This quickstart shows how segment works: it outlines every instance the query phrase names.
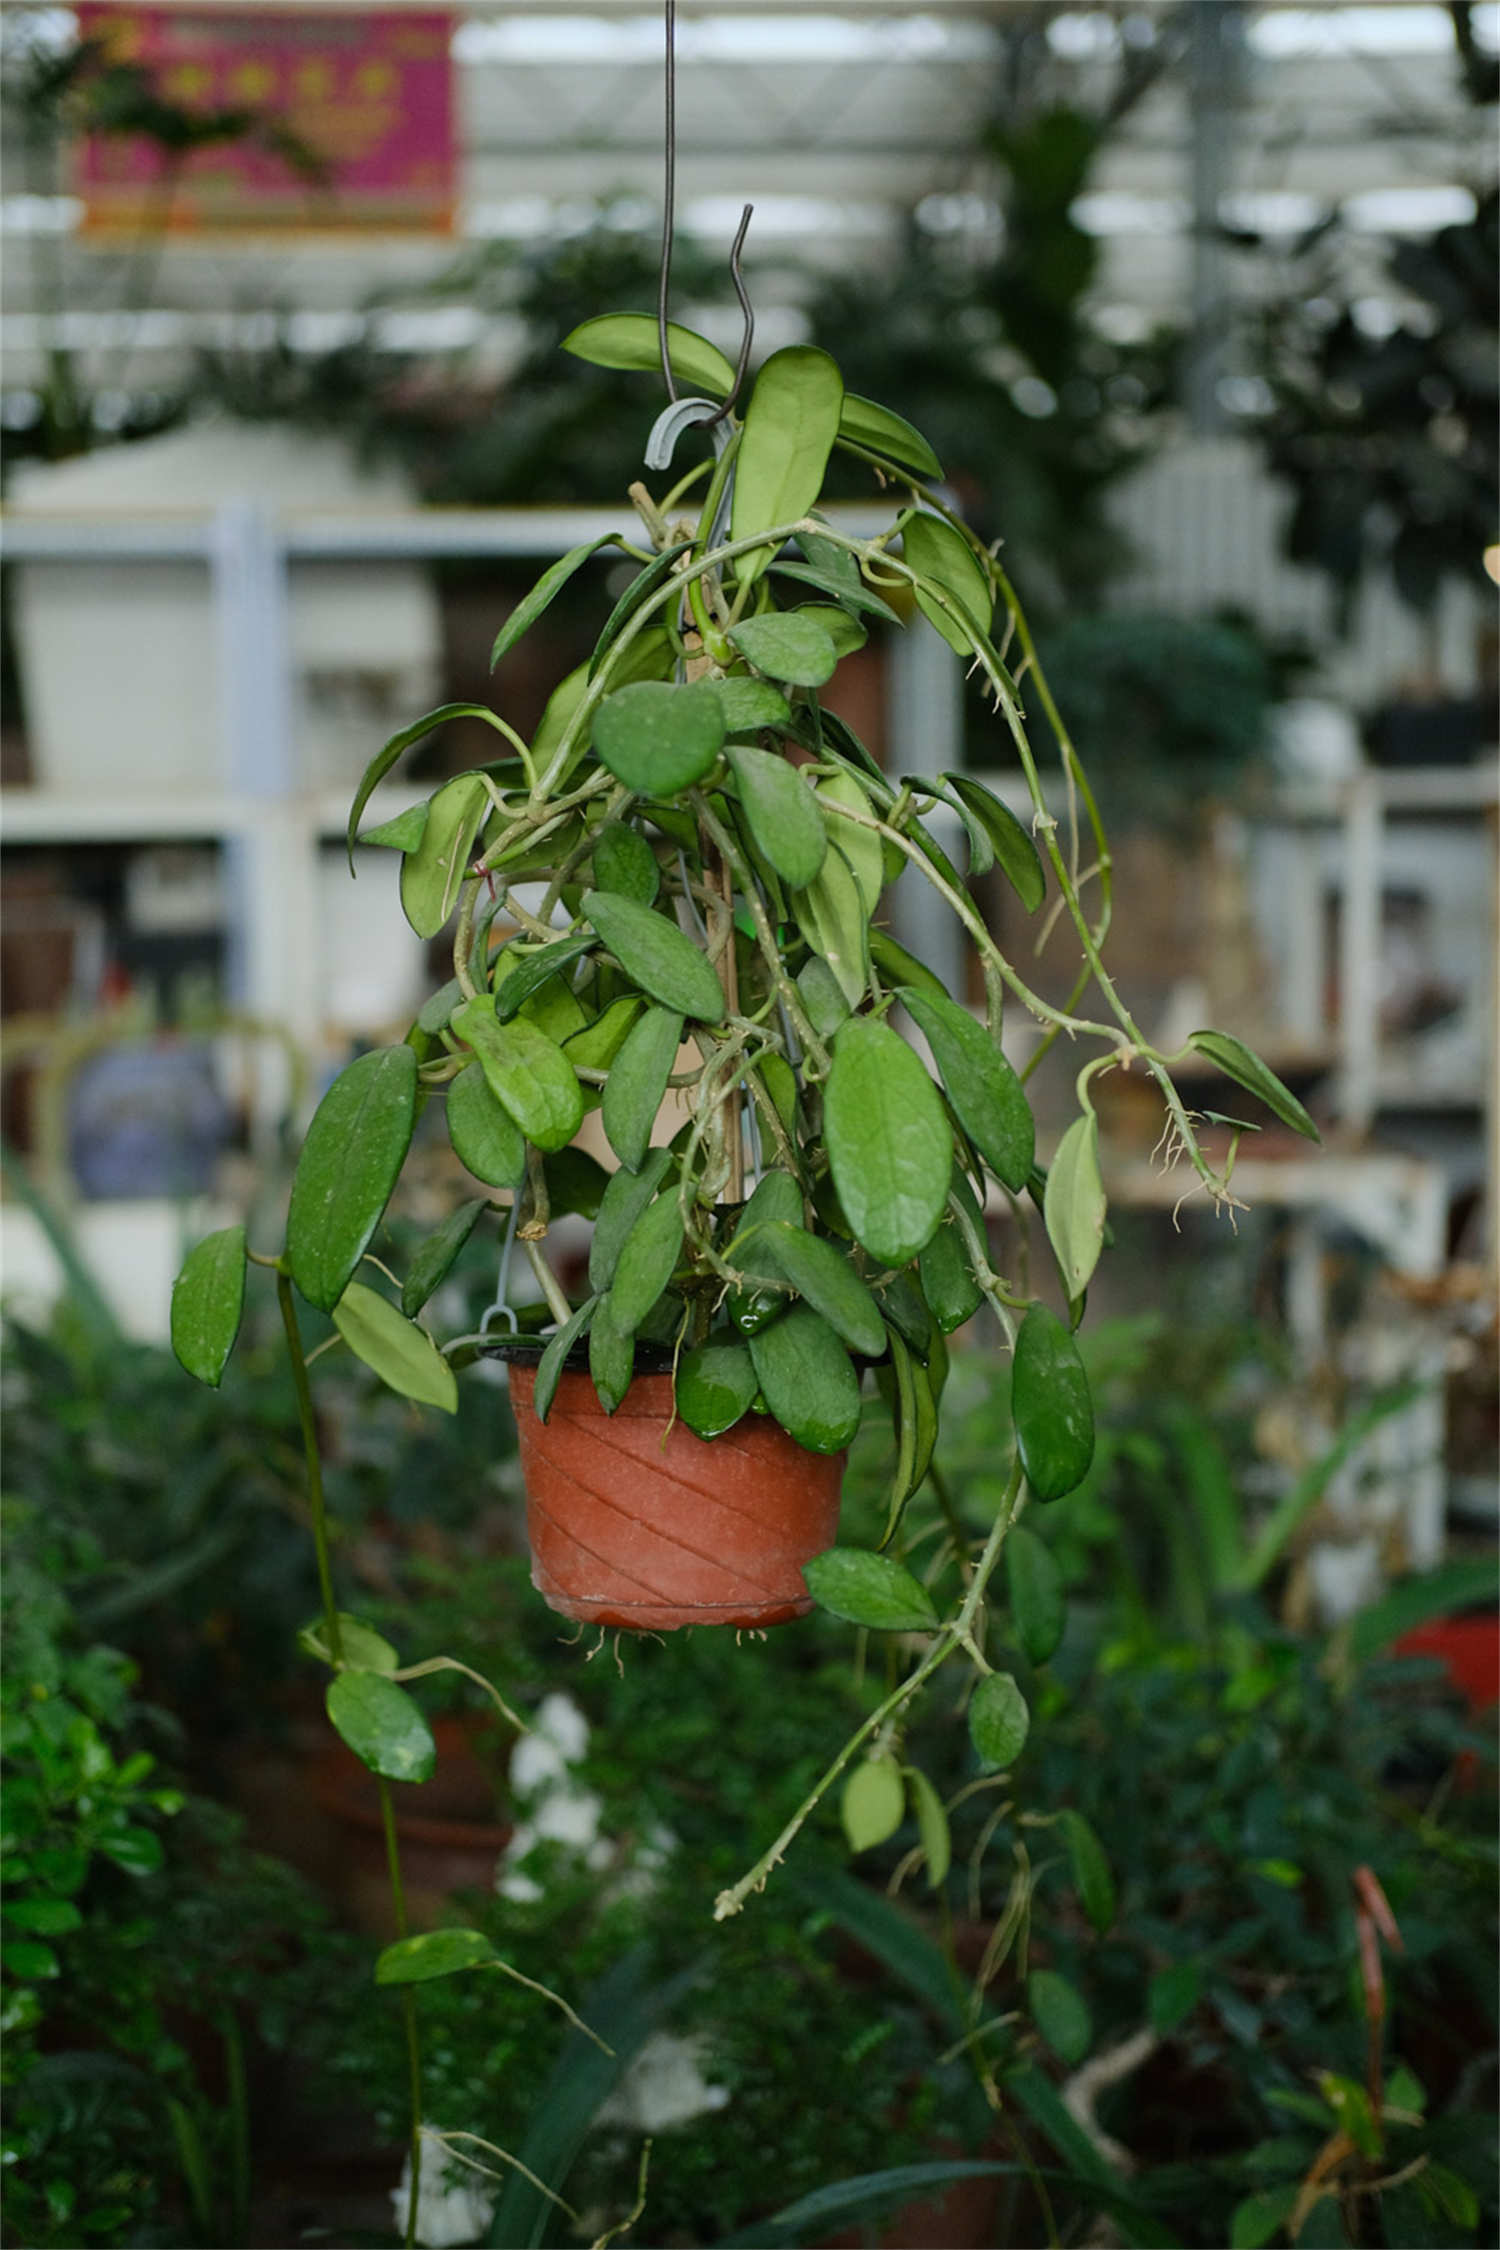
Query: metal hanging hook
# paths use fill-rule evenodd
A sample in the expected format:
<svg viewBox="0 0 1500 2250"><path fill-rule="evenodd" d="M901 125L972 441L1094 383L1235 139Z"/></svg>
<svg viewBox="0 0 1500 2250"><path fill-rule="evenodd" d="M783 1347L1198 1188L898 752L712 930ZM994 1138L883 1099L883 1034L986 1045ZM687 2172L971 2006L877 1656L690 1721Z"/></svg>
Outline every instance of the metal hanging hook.
<svg viewBox="0 0 1500 2250"><path fill-rule="evenodd" d="M675 232L676 113L675 0L664 0L665 54L664 77L664 201L657 304L658 341L663 379L669 401L676 406L679 396L671 365L668 330L671 269ZM724 402L703 419L709 426L722 422L734 406L747 370L754 332L754 317L742 271L741 256L754 205L745 204L729 258L730 271L743 319L743 333L734 379Z"/></svg>

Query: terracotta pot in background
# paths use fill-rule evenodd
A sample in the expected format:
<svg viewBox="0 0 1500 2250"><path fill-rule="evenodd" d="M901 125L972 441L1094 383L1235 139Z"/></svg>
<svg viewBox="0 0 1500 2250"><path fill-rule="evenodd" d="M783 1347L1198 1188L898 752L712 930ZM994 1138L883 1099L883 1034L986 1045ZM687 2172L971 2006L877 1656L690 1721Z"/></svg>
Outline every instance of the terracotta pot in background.
<svg viewBox="0 0 1500 2250"><path fill-rule="evenodd" d="M638 1375L614 1417L605 1416L586 1373L564 1371L545 1426L533 1410L535 1368L517 1363L511 1369L511 1396L519 1434L534 1584L550 1607L564 1616L612 1627L661 1631L700 1623L765 1628L811 1610L801 1566L835 1541L845 1456L815 1454L797 1444L768 1416L747 1416L726 1435L706 1443L672 1417L673 1389L670 1375Z"/></svg>

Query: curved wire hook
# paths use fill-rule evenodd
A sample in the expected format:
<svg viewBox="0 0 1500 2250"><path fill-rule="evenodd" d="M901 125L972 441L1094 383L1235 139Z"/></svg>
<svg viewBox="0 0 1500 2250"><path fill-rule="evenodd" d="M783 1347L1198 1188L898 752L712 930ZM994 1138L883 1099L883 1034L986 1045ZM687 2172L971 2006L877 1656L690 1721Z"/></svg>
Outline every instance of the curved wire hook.
<svg viewBox="0 0 1500 2250"><path fill-rule="evenodd" d="M671 266L675 232L676 95L675 28L677 0L664 0L665 57L664 76L664 200L657 303L658 344L663 378L669 401L675 405L679 396L671 366L668 334ZM747 370L754 332L754 315L739 263L754 205L745 204L729 258L730 271L743 319L743 334L735 373L728 395L717 410L705 419L705 427L720 423L734 407Z"/></svg>

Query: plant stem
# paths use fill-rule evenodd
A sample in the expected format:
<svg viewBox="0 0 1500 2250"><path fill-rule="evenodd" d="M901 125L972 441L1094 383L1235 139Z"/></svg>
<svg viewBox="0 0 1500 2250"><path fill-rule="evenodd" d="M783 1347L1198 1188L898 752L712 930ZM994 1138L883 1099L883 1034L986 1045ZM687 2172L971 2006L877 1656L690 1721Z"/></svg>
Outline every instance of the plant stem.
<svg viewBox="0 0 1500 2250"><path fill-rule="evenodd" d="M915 1695L918 1689L958 1649L972 1641L986 1586L997 1564L1007 1534L1020 1513L1021 1466L1018 1454L1013 1460L1004 1495L960 1609L937 1633L921 1663L852 1734L766 1851L737 1883L717 1895L713 1919L728 1919L740 1911L749 1895L762 1887L815 1808L863 1744Z"/></svg>
<svg viewBox="0 0 1500 2250"><path fill-rule="evenodd" d="M411 2177L405 2234L406 2250L414 2250L419 2203L422 2145L422 2098L420 2041L416 2017L414 1992L408 1984L401 1991L411 2102L410 2166ZM397 1939L408 1936L408 1924L393 1804L388 1781L381 1775L377 1778Z"/></svg>
<svg viewBox="0 0 1500 2250"><path fill-rule="evenodd" d="M332 1584L319 1444L306 1359L302 1346L291 1278L283 1263L277 1262L277 1292L295 1387L304 1448L310 1516L329 1653L336 1667L343 1663L339 1617Z"/></svg>

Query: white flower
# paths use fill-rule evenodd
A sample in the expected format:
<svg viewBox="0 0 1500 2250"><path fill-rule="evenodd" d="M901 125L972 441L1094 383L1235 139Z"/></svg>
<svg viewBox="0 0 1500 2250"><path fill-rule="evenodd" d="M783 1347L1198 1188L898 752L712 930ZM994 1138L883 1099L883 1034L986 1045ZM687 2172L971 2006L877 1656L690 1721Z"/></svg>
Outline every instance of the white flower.
<svg viewBox="0 0 1500 2250"><path fill-rule="evenodd" d="M707 2082L700 2067L708 2052L704 2039L657 2032L644 2043L597 2114L597 2123L629 2131L652 2133L726 2107L730 2098L727 2088Z"/></svg>
<svg viewBox="0 0 1500 2250"><path fill-rule="evenodd" d="M439 2136L424 2127L422 2171L418 2197L416 2241L431 2250L454 2250L454 2246L471 2246L480 2242L488 2229L497 2198L477 2174L451 2161L443 2150ZM399 2187L390 2192L397 2231L404 2239L410 2195L411 2159L407 2153Z"/></svg>

